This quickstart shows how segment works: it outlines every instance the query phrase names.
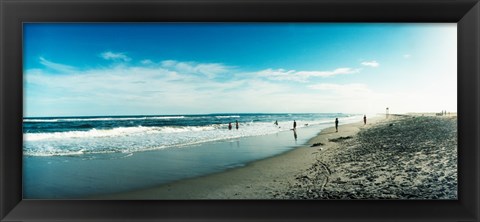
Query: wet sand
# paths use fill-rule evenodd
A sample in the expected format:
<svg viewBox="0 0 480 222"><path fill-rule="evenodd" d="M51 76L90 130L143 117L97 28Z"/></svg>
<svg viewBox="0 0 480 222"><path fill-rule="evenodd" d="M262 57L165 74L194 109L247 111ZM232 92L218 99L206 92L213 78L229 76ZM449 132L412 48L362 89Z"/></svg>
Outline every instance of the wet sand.
<svg viewBox="0 0 480 222"><path fill-rule="evenodd" d="M457 136L456 117L408 116L399 116L391 115L388 119L381 117L369 119L367 126L361 122L339 126L339 133L333 127L323 130L315 137L309 141L307 145L279 155L251 163L246 166L211 175L183 180L148 189L97 197L93 199L268 199L457 199L457 190L456 164L457 158Z"/></svg>

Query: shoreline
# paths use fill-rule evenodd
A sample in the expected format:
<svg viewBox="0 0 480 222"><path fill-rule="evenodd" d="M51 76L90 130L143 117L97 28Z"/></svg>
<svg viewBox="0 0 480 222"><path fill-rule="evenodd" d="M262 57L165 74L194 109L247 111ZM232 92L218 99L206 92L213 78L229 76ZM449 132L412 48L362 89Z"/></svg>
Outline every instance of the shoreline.
<svg viewBox="0 0 480 222"><path fill-rule="evenodd" d="M87 199L100 196L141 190L192 178L196 178L222 172L241 167L253 162L281 154L297 148L318 134L322 130L334 124L325 118L315 122L297 120L298 127L296 132L290 130L291 122L287 126L284 122L277 127L270 123L262 125L274 126L268 135L247 136L231 139L225 139L180 147L145 151L145 152L96 154L36 157L37 156L24 156L24 163L25 170L24 179L24 197L28 199ZM344 119L340 119L340 123L347 124L362 119L358 116L348 116ZM222 132L234 135L243 135L245 131L253 130L246 127L236 131L221 130ZM145 144L151 144L163 137L154 135L145 137ZM135 138L121 137L127 142L135 142ZM183 134L187 139L189 135ZM150 140L151 136L155 140Z"/></svg>
<svg viewBox="0 0 480 222"><path fill-rule="evenodd" d="M123 200L144 199L167 200L196 200L206 199L219 200L232 199L261 200L284 199L365 199L369 200L380 199L454 200L458 198L457 159L457 115L448 116L418 115L399 115L391 114L388 119L381 115L369 119L365 127L362 122L340 125L338 134L332 126L322 130L304 145L278 155L251 162L246 166L208 175L182 180L145 189L107 195L97 196L90 199L108 199Z"/></svg>
<svg viewBox="0 0 480 222"><path fill-rule="evenodd" d="M182 200L193 199L282 199L282 194L288 191L295 182L297 175L308 170L315 161L317 154L323 150L328 149L335 146L335 142L330 142L329 139L337 139L343 137L350 137L355 135L363 128L368 128L378 122L387 120L381 115L368 119L366 127L363 125L363 121L341 125L339 125L339 132L335 133L334 127L329 127L322 130L312 138L309 139L307 143L296 148L280 154L251 162L242 167L230 169L222 172L186 179L164 184L150 188L126 192L90 197L90 199L171 199ZM314 144L321 143L325 145L310 147Z"/></svg>

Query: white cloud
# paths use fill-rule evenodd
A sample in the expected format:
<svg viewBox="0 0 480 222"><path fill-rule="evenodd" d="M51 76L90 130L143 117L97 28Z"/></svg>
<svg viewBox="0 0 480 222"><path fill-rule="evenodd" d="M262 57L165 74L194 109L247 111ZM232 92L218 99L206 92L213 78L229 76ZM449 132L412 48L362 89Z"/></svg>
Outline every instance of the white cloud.
<svg viewBox="0 0 480 222"><path fill-rule="evenodd" d="M220 63L208 63L186 62L181 62L173 60L165 60L159 63L162 67L177 71L184 74L199 74L205 76L209 78L214 78L218 75L223 73L227 73L232 67L227 66Z"/></svg>
<svg viewBox="0 0 480 222"><path fill-rule="evenodd" d="M134 64L114 64L107 67L91 69L77 69L41 58L40 62L50 68L26 70L25 81L26 109L27 115L39 116L43 113L28 113L40 110L49 115L68 115L72 113L90 115L165 114L231 112L349 112L353 113L366 112L383 112L386 106L391 107L395 112L403 110L410 111L422 108L422 104L428 108L424 103L435 96L424 93L415 97L417 91L405 96L392 91L375 91L365 84L359 83L336 84L332 83L310 84L299 87L297 82L307 82L312 78L357 73L362 69L339 68L328 71L309 71L281 69L268 69L246 73L220 63L204 63L169 60L159 61L144 60ZM68 75L53 75L59 70L69 70ZM221 74L228 74L228 78L214 78ZM80 107L96 107L93 110Z"/></svg>
<svg viewBox="0 0 480 222"><path fill-rule="evenodd" d="M104 52L100 55L103 59L108 60L112 60L116 61L121 60L126 62L131 60L131 58L130 58L123 53L116 53L109 51L105 52Z"/></svg>
<svg viewBox="0 0 480 222"><path fill-rule="evenodd" d="M277 70L271 69L268 69L257 72L256 74L261 77L265 77L269 79L276 80L298 81L300 82L306 80L299 76L295 75L295 70L289 70L289 71L282 69L275 69Z"/></svg>
<svg viewBox="0 0 480 222"><path fill-rule="evenodd" d="M374 67L378 67L380 65L377 61L373 60L374 61L365 61L360 64L364 66Z"/></svg>
<svg viewBox="0 0 480 222"><path fill-rule="evenodd" d="M58 71L63 72L67 72L69 73L75 71L75 68L71 66L66 65L58 63L55 63L48 60L42 57L39 58L41 64L47 67L48 68Z"/></svg>
<svg viewBox="0 0 480 222"><path fill-rule="evenodd" d="M319 90L329 91L333 93L339 94L352 95L365 94L372 93L372 90L369 89L367 85L363 84L356 83L346 84L335 84L324 83L320 84L310 85L308 87L312 89Z"/></svg>
<svg viewBox="0 0 480 222"><path fill-rule="evenodd" d="M361 70L360 69L342 68L338 68L332 71L300 71L295 74L309 78L307 77L327 77L336 75L347 74L357 73Z"/></svg>
<svg viewBox="0 0 480 222"><path fill-rule="evenodd" d="M302 92L307 89L294 87L288 82L272 82L254 75L237 75L244 77L228 81L219 81L207 78L203 75L198 75L178 71L183 70L190 72L225 72L233 73L236 71L221 64L216 64L170 61L164 61L146 66L141 65L137 66L118 65L104 68L77 71L68 75L52 75L45 70L27 70L25 78L27 84L26 93L28 107L26 109L27 115L42 115L27 113L31 110L39 110L43 107L48 115L54 115L56 111L60 115L84 112L83 115L104 114L102 115L149 114L208 113L220 112L292 112L313 111L311 102L318 103L319 98L322 102L314 106L327 107L335 107L329 103L336 100L324 93L320 95ZM330 71L335 74L349 72L350 68ZM318 73L304 73L300 76L314 76ZM95 107L95 110L87 109L78 109L78 107ZM42 90L38 91L34 85L41 86ZM294 100L296 105L291 105Z"/></svg>
<svg viewBox="0 0 480 222"><path fill-rule="evenodd" d="M239 101L241 95L243 101L250 101L245 95L259 95L271 93L270 87L275 85L266 83L259 89L252 87L259 84L247 84L244 80L220 82L200 76L181 73L173 69L167 69L157 64L148 67L132 66L114 66L98 69L93 69L74 72L69 75L53 75L46 70L35 69L27 70L25 77L26 84L27 114L37 116L43 114L30 114L29 111L33 112L46 109L45 113L49 115L64 115L69 112L73 113L88 112L83 115L90 115L92 111L107 114L138 114L153 113L161 114L170 113L174 114L179 112L202 113L214 112L223 109L239 110L235 104ZM210 69L208 65L198 63L199 70ZM95 107L95 110L83 109L76 110L72 107ZM248 93L243 95L239 91ZM70 106L74 110L67 110Z"/></svg>
<svg viewBox="0 0 480 222"><path fill-rule="evenodd" d="M161 62L161 65L165 67L171 67L175 66L176 63L177 65L177 61L173 60L165 60Z"/></svg>
<svg viewBox="0 0 480 222"><path fill-rule="evenodd" d="M144 59L146 60L142 60L141 63L141 64L146 65L154 64L152 63L154 62L149 59Z"/></svg>
<svg viewBox="0 0 480 222"><path fill-rule="evenodd" d="M362 69L342 68L338 68L330 71L298 71L294 70L276 69L268 69L257 72L257 76L265 77L272 80L288 81L305 82L311 77L328 77L337 75L348 74L358 73Z"/></svg>

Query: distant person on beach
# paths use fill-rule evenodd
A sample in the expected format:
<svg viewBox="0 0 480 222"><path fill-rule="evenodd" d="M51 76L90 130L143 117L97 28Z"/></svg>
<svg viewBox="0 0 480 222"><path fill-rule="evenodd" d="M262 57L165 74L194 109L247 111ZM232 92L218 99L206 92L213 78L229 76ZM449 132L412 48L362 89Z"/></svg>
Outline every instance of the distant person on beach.
<svg viewBox="0 0 480 222"><path fill-rule="evenodd" d="M365 125L366 125L367 119L366 115L365 114L363 118L364 124Z"/></svg>
<svg viewBox="0 0 480 222"><path fill-rule="evenodd" d="M339 122L337 117L335 120L335 124L336 132L338 132L338 124Z"/></svg>
<svg viewBox="0 0 480 222"><path fill-rule="evenodd" d="M278 126L278 121L276 120L274 124L277 126Z"/></svg>
<svg viewBox="0 0 480 222"><path fill-rule="evenodd" d="M239 128L239 124L237 120L236 121L236 127L237 131Z"/></svg>
<svg viewBox="0 0 480 222"><path fill-rule="evenodd" d="M297 130L296 129L297 124L295 120L294 121L293 126L293 130Z"/></svg>
<svg viewBox="0 0 480 222"><path fill-rule="evenodd" d="M232 128L232 124L230 122L228 128L230 131Z"/></svg>

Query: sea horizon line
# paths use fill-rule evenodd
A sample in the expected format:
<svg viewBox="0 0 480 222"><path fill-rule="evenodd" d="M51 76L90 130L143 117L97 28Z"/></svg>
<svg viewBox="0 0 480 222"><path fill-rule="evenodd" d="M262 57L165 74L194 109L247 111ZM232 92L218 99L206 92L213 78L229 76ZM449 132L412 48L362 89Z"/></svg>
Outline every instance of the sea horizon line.
<svg viewBox="0 0 480 222"><path fill-rule="evenodd" d="M343 114L356 115L360 113L355 113L333 112L290 112L286 113L264 112L246 112L244 113L207 113L201 114L203 113L191 114L138 114L116 115L81 115L75 116L71 115L61 116L33 116L23 117L23 119L49 118L85 118L108 117L153 117L164 116L168 117L179 116L192 116L215 115L244 115L267 114L273 114L278 115L287 114Z"/></svg>

